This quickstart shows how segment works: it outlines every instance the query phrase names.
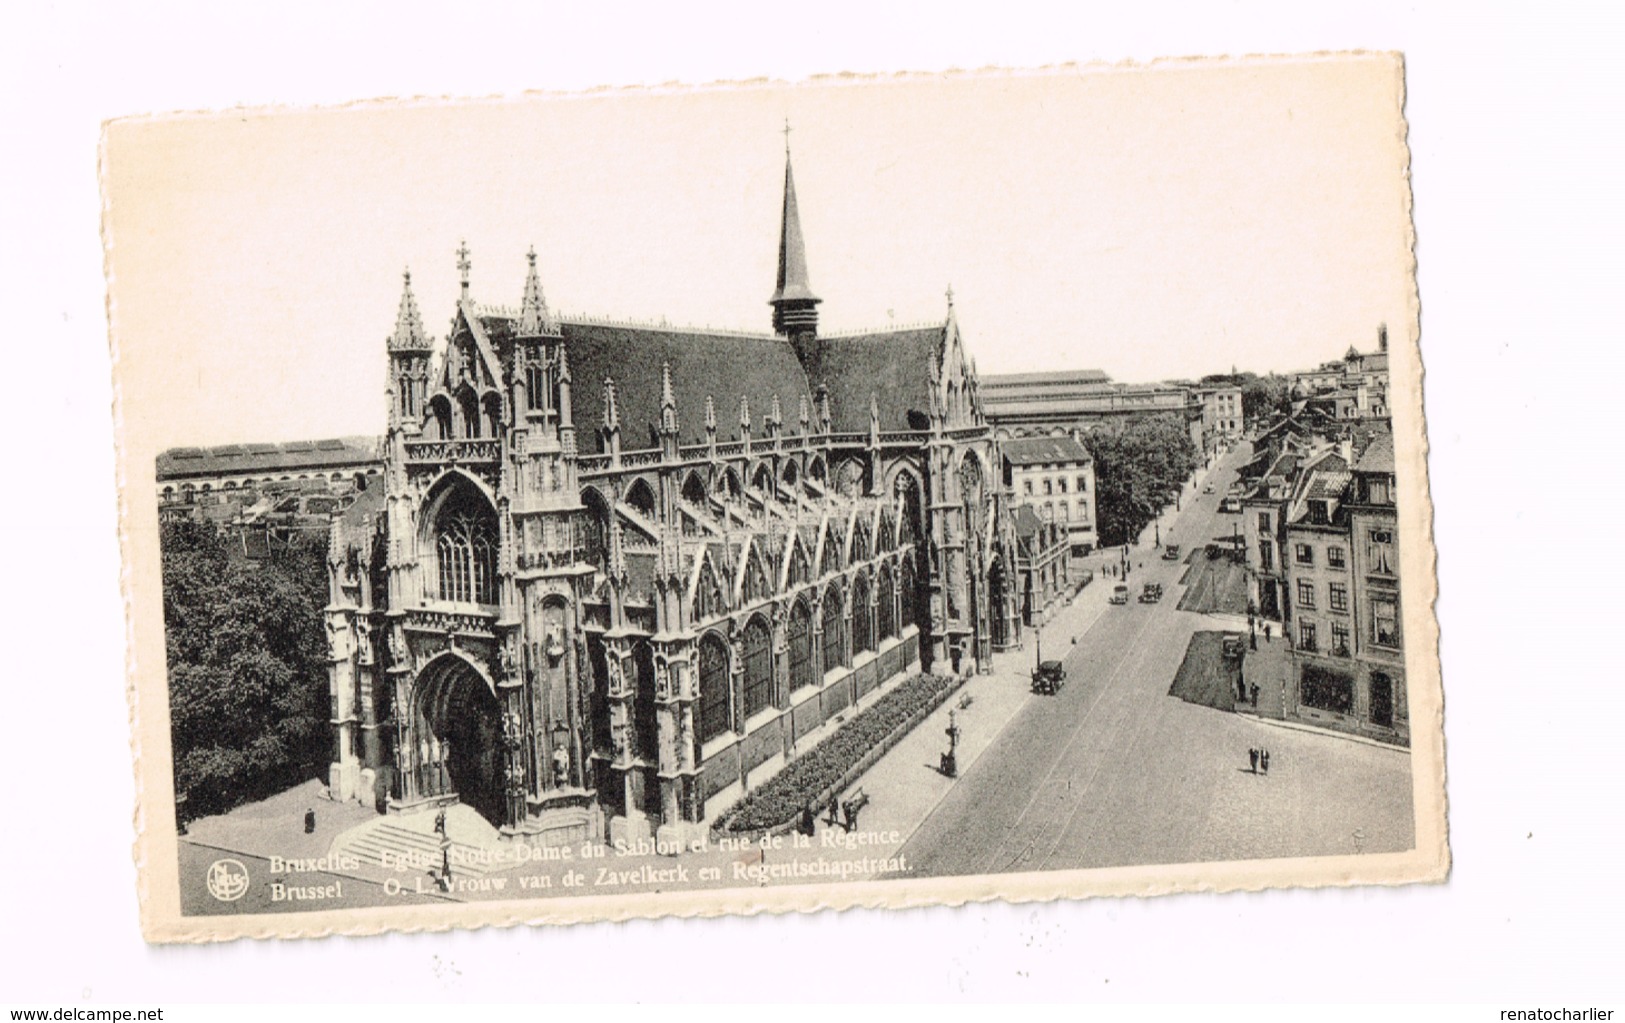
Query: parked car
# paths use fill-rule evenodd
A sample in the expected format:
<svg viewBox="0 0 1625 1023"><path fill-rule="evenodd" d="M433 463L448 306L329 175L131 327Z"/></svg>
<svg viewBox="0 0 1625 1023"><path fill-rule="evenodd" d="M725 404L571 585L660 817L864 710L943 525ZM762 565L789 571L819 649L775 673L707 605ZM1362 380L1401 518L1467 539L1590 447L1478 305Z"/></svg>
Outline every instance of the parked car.
<svg viewBox="0 0 1625 1023"><path fill-rule="evenodd" d="M1143 603L1154 603L1160 601L1163 589L1161 584L1151 583L1145 583L1139 600Z"/></svg>
<svg viewBox="0 0 1625 1023"><path fill-rule="evenodd" d="M1165 547L1162 557L1164 560L1175 561L1179 559L1181 551L1180 545L1176 544L1168 544Z"/></svg>
<svg viewBox="0 0 1625 1023"><path fill-rule="evenodd" d="M1219 511L1224 512L1239 513L1241 510L1241 504L1239 499L1232 496L1227 496L1220 502Z"/></svg>
<svg viewBox="0 0 1625 1023"><path fill-rule="evenodd" d="M1112 595L1109 599L1109 604L1126 605L1129 600L1129 587L1124 583L1119 583L1114 586Z"/></svg>
<svg viewBox="0 0 1625 1023"><path fill-rule="evenodd" d="M1063 686L1066 679L1066 673L1060 661L1051 660L1042 662L1032 674L1032 687L1034 692L1045 695L1055 695Z"/></svg>
<svg viewBox="0 0 1625 1023"><path fill-rule="evenodd" d="M1208 495L1215 493L1214 486L1210 483L1205 486L1203 490L1203 494Z"/></svg>

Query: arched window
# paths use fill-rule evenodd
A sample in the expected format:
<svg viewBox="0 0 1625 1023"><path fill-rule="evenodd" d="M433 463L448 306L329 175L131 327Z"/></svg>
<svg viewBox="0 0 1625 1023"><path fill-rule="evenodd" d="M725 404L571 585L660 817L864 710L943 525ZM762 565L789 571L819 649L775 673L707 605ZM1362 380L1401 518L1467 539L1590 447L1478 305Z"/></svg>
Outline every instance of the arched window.
<svg viewBox="0 0 1625 1023"><path fill-rule="evenodd" d="M626 501L633 508L646 517L653 518L655 513L655 501L653 493L645 480L637 479L627 492Z"/></svg>
<svg viewBox="0 0 1625 1023"><path fill-rule="evenodd" d="M682 495L685 500L691 503L702 507L707 504L707 498L705 486L699 474L692 471L685 480L682 490Z"/></svg>
<svg viewBox="0 0 1625 1023"><path fill-rule="evenodd" d="M878 638L882 640L892 637L897 633L894 597L893 578L889 566L882 565L877 579L876 596L877 603L876 610Z"/></svg>
<svg viewBox="0 0 1625 1023"><path fill-rule="evenodd" d="M497 563L498 527L495 514L482 496L466 485L458 485L443 501L435 518L435 542L438 565L438 592L440 600L486 604L497 604Z"/></svg>
<svg viewBox="0 0 1625 1023"><path fill-rule="evenodd" d="M444 395L438 395L428 404L436 429L436 439L449 440L454 436L452 409L449 399Z"/></svg>
<svg viewBox="0 0 1625 1023"><path fill-rule="evenodd" d="M478 438L480 434L480 413L477 399L471 389L465 388L458 396L460 413L462 421L462 436L469 439Z"/></svg>
<svg viewBox="0 0 1625 1023"><path fill-rule="evenodd" d="M869 530L864 520L859 518L854 527L850 559L850 564L857 564L868 559L870 553Z"/></svg>
<svg viewBox="0 0 1625 1023"><path fill-rule="evenodd" d="M812 634L810 613L804 600L798 599L792 607L787 627L790 690L794 692L813 684L812 661Z"/></svg>
<svg viewBox="0 0 1625 1023"><path fill-rule="evenodd" d="M853 580L851 591L853 638L852 644L854 655L875 649L869 605L869 584L861 572Z"/></svg>
<svg viewBox="0 0 1625 1023"><path fill-rule="evenodd" d="M748 721L751 717L770 706L772 701L772 655L770 630L759 615L752 618L745 628L742 638L743 696L743 717Z"/></svg>
<svg viewBox="0 0 1625 1023"><path fill-rule="evenodd" d="M729 709L731 704L728 645L714 632L708 632L699 645L699 739L703 743L729 730L731 726Z"/></svg>
<svg viewBox="0 0 1625 1023"><path fill-rule="evenodd" d="M823 664L826 671L845 665L844 648L844 619L841 596L838 587L833 584L826 589L823 601L822 617L823 639Z"/></svg>
<svg viewBox="0 0 1625 1023"><path fill-rule="evenodd" d="M764 462L757 470L753 478L752 487L765 496L772 497L775 493L775 487L772 472Z"/></svg>
<svg viewBox="0 0 1625 1023"><path fill-rule="evenodd" d="M726 599L709 560L702 561L694 603L694 616L696 621L704 621L721 614L727 610Z"/></svg>
<svg viewBox="0 0 1625 1023"><path fill-rule="evenodd" d="M601 569L607 566L609 509L601 494L595 488L585 488L582 492L582 501L585 511L580 517L580 536L582 547L581 557L584 561Z"/></svg>
<svg viewBox="0 0 1625 1023"><path fill-rule="evenodd" d="M485 435L492 437L500 437L502 432L502 399L498 393L490 392L485 395L483 402L485 417Z"/></svg>
<svg viewBox="0 0 1625 1023"><path fill-rule="evenodd" d="M772 593L758 548L752 546L747 553L748 560L743 588L742 602L747 605L767 598Z"/></svg>
<svg viewBox="0 0 1625 1023"><path fill-rule="evenodd" d="M809 578L809 571L806 553L800 542L792 542L792 550L788 576L788 586L794 587L806 582Z"/></svg>
<svg viewBox="0 0 1625 1023"><path fill-rule="evenodd" d="M829 574L840 570L840 551L842 540L839 531L832 526L826 532L821 559L820 574Z"/></svg>

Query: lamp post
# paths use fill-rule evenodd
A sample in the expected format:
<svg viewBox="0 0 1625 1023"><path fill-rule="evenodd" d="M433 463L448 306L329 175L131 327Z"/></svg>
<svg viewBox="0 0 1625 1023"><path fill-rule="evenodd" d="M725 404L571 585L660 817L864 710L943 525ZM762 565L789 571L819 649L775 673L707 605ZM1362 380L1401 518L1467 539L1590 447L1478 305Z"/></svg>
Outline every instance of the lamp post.
<svg viewBox="0 0 1625 1023"><path fill-rule="evenodd" d="M951 708L949 712L949 724L945 732L949 740L949 749L941 756L941 773L950 778L957 778L956 749L960 731L956 721L955 710Z"/></svg>

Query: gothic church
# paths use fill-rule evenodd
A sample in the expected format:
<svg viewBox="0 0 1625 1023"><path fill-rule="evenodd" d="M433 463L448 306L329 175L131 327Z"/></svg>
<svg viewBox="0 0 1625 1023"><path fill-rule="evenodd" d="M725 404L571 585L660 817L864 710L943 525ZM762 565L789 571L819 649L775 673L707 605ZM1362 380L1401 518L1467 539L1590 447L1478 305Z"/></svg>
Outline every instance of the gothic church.
<svg viewBox="0 0 1625 1023"><path fill-rule="evenodd" d="M399 813L462 801L508 834L546 843L655 837L684 842L819 738L824 723L908 671L987 671L991 651L1019 641L1007 470L987 421L949 296L944 321L923 329L820 335L787 153L773 334L749 334L558 319L546 302L533 255L518 310L473 301L466 248L460 251L461 292L452 329L441 349L425 332L408 277L387 349L390 390L383 479L332 522L327 620L335 746L331 794Z"/></svg>

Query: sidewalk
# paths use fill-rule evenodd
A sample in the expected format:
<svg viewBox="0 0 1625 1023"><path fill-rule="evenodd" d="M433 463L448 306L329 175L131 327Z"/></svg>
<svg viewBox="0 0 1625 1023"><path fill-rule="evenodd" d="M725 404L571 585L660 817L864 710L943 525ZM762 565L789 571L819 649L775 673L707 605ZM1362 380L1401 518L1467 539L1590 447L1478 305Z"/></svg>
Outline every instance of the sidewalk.
<svg viewBox="0 0 1625 1023"><path fill-rule="evenodd" d="M962 776L993 743L1015 715L1032 699L1045 699L1031 694L1031 671L1037 655L1032 628L1025 630L1023 648L994 654L991 674L973 676L949 699L864 773L841 798L861 788L871 797L858 822L860 831L896 831L905 842L957 783L939 772L940 756L947 750L950 710L960 731L956 752L958 773ZM1069 605L1062 605L1050 622L1039 630L1045 659L1059 659L1104 610L1111 588L1097 579L1079 593ZM828 823L820 815L818 831L826 830Z"/></svg>

